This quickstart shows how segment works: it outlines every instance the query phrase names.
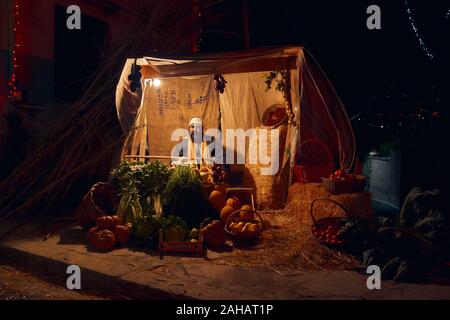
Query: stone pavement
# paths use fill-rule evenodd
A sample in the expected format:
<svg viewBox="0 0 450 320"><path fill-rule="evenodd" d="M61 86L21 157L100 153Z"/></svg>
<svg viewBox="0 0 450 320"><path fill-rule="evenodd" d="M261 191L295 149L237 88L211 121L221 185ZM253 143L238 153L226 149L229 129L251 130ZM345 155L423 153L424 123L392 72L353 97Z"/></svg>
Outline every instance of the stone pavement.
<svg viewBox="0 0 450 320"><path fill-rule="evenodd" d="M34 227L28 225L20 228L0 240L0 258L23 267L61 279L61 286L65 287L67 277L66 270L68 265L76 264L82 269L82 289L101 289L136 299L259 299L267 300L280 299L450 299L450 286L407 284L402 284L383 281L381 290L367 290L365 275L350 271L305 271L289 275L281 275L270 269L248 270L218 263L220 254L208 250L207 258L198 258L175 256L160 256L154 251L133 251L127 248L121 248L107 253L95 252L85 246L86 233L76 226L64 229L43 242L43 234ZM12 226L3 223L0 227L0 236Z"/></svg>

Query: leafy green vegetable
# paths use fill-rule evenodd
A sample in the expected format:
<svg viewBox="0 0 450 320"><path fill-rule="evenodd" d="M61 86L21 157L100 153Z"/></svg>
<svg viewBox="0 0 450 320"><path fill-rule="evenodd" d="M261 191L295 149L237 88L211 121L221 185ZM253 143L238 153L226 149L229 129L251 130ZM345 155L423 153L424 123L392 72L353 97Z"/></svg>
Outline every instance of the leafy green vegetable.
<svg viewBox="0 0 450 320"><path fill-rule="evenodd" d="M135 202L138 200L143 213L146 214L152 212L155 207L158 207L160 201L160 197L166 185L170 175L170 170L166 165L158 161L150 163L134 162L135 163L124 162L111 172L111 182L116 192L121 196L128 195L132 195L134 206L139 212L139 205Z"/></svg>
<svg viewBox="0 0 450 320"><path fill-rule="evenodd" d="M139 200L139 196L136 191L130 191L130 192L123 194L120 201L116 214L123 219L126 223L130 223L134 224L136 219L143 217L143 210Z"/></svg>
<svg viewBox="0 0 450 320"><path fill-rule="evenodd" d="M157 244L158 236L159 229L161 228L161 218L155 215L145 215L142 217L137 219L133 225L132 238L132 245L137 247L142 246L153 246Z"/></svg>
<svg viewBox="0 0 450 320"><path fill-rule="evenodd" d="M135 182L134 173L131 164L128 162L122 162L119 166L112 171L110 175L111 184L112 184L115 191L120 196L128 193L136 191L137 186Z"/></svg>
<svg viewBox="0 0 450 320"><path fill-rule="evenodd" d="M206 217L209 203L207 199L206 194L202 186L201 182L192 168L185 166L176 167L169 179L166 187L163 193L162 201L163 213L166 216L172 215L180 217L187 222L188 226L198 226L202 220Z"/></svg>
<svg viewBox="0 0 450 320"><path fill-rule="evenodd" d="M167 216L169 217L161 217L161 228L164 230L166 230L174 226L180 226L184 229L188 228L187 227L187 223L181 218L177 216L171 215Z"/></svg>

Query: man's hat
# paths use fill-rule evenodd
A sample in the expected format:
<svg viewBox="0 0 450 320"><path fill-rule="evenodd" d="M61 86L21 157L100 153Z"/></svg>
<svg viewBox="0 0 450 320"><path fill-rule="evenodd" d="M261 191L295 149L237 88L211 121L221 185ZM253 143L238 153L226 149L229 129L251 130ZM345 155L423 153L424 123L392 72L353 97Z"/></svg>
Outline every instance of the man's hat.
<svg viewBox="0 0 450 320"><path fill-rule="evenodd" d="M192 118L189 124L189 126L193 126L191 125L198 126L202 126L202 122L201 118Z"/></svg>

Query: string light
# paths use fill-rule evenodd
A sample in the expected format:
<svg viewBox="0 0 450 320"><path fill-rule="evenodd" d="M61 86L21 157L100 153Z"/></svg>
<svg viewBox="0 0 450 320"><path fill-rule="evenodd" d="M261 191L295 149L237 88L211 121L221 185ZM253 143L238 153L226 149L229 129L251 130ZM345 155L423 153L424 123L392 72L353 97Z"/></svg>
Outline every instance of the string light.
<svg viewBox="0 0 450 320"><path fill-rule="evenodd" d="M420 44L422 49L428 57L428 58L432 59L435 57L434 56L426 45L421 37L419 32L416 26L414 18L410 8L409 8L408 4L408 0L404 0L404 2L410 23L413 30L417 39L418 39L419 43Z"/></svg>
<svg viewBox="0 0 450 320"><path fill-rule="evenodd" d="M193 53L197 53L200 52L200 47L202 40L202 33L203 31L201 27L202 25L202 20L203 16L201 8L198 4L196 0L192 2L193 6L194 24L195 32L192 49Z"/></svg>
<svg viewBox="0 0 450 320"><path fill-rule="evenodd" d="M14 38L13 42L12 57L12 71L10 79L8 82L9 89L9 93L8 98L11 100L21 100L21 93L17 85L17 74L21 65L18 61L18 51L17 49L21 47L20 43L21 39L19 33L19 26L21 22L21 18L20 5L19 0L15 0L13 3L14 13L13 38Z"/></svg>

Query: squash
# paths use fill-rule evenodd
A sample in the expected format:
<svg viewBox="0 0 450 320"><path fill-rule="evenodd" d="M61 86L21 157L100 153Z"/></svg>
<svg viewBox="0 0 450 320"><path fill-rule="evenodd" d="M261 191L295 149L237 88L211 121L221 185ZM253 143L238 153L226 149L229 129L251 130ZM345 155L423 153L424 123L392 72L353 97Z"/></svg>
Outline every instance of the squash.
<svg viewBox="0 0 450 320"><path fill-rule="evenodd" d="M205 227L200 230L203 236L205 243L213 247L220 247L224 245L226 240L226 236L222 222L218 220L214 220L209 224Z"/></svg>
<svg viewBox="0 0 450 320"><path fill-rule="evenodd" d="M252 220L254 219L254 215L252 206L248 205L243 205L241 208L240 215L240 219L245 220Z"/></svg>
<svg viewBox="0 0 450 320"><path fill-rule="evenodd" d="M119 216L103 216L96 219L96 224L100 231L101 230L108 230L113 231L116 226L121 224L122 220Z"/></svg>
<svg viewBox="0 0 450 320"><path fill-rule="evenodd" d="M226 203L226 199L225 194L219 191L215 190L213 191L212 191L209 197L209 201L212 206L216 211L220 212L223 207L224 207Z"/></svg>
<svg viewBox="0 0 450 320"><path fill-rule="evenodd" d="M241 208L241 204L239 199L236 197L230 197L232 198L228 198L226 204L231 207L235 209L235 211L240 209Z"/></svg>
<svg viewBox="0 0 450 320"><path fill-rule="evenodd" d="M114 234L116 238L118 244L123 245L125 245L130 241L132 229L132 224L130 223L125 224L127 225L117 225L114 229Z"/></svg>
<svg viewBox="0 0 450 320"><path fill-rule="evenodd" d="M113 249L116 244L116 238L113 232L109 230L93 230L91 229L90 233L88 237L88 238L90 242L96 249L101 250L108 250Z"/></svg>
<svg viewBox="0 0 450 320"><path fill-rule="evenodd" d="M228 205L225 205L220 212L220 218L223 223L226 223L229 217L232 213L236 211L236 209Z"/></svg>
<svg viewBox="0 0 450 320"><path fill-rule="evenodd" d="M186 240L187 230L180 225L171 225L164 233L164 240L167 241L182 241Z"/></svg>

